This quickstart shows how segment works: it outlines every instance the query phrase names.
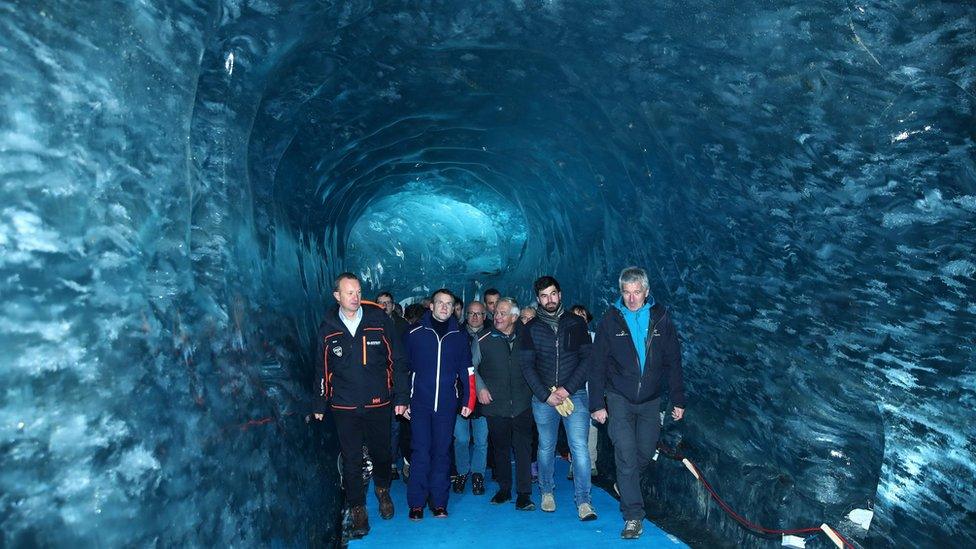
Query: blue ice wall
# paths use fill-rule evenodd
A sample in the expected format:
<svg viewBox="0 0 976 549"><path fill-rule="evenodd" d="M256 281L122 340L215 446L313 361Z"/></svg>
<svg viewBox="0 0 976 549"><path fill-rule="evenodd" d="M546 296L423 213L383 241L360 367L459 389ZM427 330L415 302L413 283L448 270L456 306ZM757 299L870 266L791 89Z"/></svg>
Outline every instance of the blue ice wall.
<svg viewBox="0 0 976 549"><path fill-rule="evenodd" d="M959 546L976 544L974 318L976 216L976 8L965 2L618 2L488 1L479 3L319 1L281 3L243 0L219 2L0 3L0 378L0 521L5 545L327 544L335 538L338 501L331 430L303 422L311 369L310 334L328 300L330 277L347 268L404 298L447 285L468 296L489 285L527 299L532 277L549 272L563 280L566 300L605 310L619 269L634 262L650 269L653 294L670 306L683 334L690 403L686 422L666 429L734 507L769 528L831 524L864 546ZM668 514L736 546L774 546L727 520L679 464L663 463L648 496ZM843 518L854 508L872 508L876 516L866 532Z"/></svg>

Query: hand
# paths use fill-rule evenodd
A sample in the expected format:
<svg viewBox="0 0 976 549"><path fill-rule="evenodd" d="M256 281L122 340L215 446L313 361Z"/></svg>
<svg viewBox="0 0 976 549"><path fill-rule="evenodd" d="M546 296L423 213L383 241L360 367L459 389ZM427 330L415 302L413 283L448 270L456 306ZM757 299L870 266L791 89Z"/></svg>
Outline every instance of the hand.
<svg viewBox="0 0 976 549"><path fill-rule="evenodd" d="M672 418L676 421L678 421L682 419L684 414L684 408L676 407L674 407L672 411Z"/></svg>
<svg viewBox="0 0 976 549"><path fill-rule="evenodd" d="M321 421L324 419L324 414L322 413L315 413L313 415L316 420Z"/></svg>
<svg viewBox="0 0 976 549"><path fill-rule="evenodd" d="M408 406L404 405L397 405L394 407L395 415L405 415L406 412L408 408Z"/></svg>
<svg viewBox="0 0 976 549"><path fill-rule="evenodd" d="M601 409L591 413L591 418L595 421L601 424L605 423L608 417L607 409Z"/></svg>
<svg viewBox="0 0 976 549"><path fill-rule="evenodd" d="M461 408L461 413L462 417L467 418L472 413L471 409L465 406Z"/></svg>
<svg viewBox="0 0 976 549"><path fill-rule="evenodd" d="M408 405L409 406L405 406L405 410L404 410L402 415L405 419L409 420L410 418L410 406Z"/></svg>
<svg viewBox="0 0 976 549"><path fill-rule="evenodd" d="M478 391L478 401L483 405L487 405L491 403L493 399L488 389L485 388Z"/></svg>
<svg viewBox="0 0 976 549"><path fill-rule="evenodd" d="M560 396L562 400L564 400L570 397L570 395L567 390L563 387L558 387L560 388L556 389L555 393Z"/></svg>
<svg viewBox="0 0 976 549"><path fill-rule="evenodd" d="M547 404L553 407L560 405L564 400L564 398L561 398L556 392L552 392L549 396L546 401Z"/></svg>

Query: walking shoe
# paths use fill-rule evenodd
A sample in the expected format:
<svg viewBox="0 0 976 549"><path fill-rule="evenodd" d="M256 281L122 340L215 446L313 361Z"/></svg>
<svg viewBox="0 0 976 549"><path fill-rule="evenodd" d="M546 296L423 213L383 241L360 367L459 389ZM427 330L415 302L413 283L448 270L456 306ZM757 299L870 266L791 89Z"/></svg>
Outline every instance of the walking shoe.
<svg viewBox="0 0 976 549"><path fill-rule="evenodd" d="M394 506L389 492L389 488L375 488L375 494L379 503L379 510L381 518L385 520L393 518L394 514Z"/></svg>
<svg viewBox="0 0 976 549"><path fill-rule="evenodd" d="M391 480L397 480L401 477L400 476L399 472L395 465L391 467Z"/></svg>
<svg viewBox="0 0 976 549"><path fill-rule="evenodd" d="M458 494L460 494L464 492L465 487L468 476L466 473L462 475L458 475L454 478L453 483L453 491Z"/></svg>
<svg viewBox="0 0 976 549"><path fill-rule="evenodd" d="M621 533L621 538L626 539L638 539L641 535L643 530L642 521L640 520L626 520L624 529Z"/></svg>
<svg viewBox="0 0 976 549"><path fill-rule="evenodd" d="M554 512L556 508L554 499L553 494L549 493L543 493L542 496L541 510L545 512Z"/></svg>
<svg viewBox="0 0 976 549"><path fill-rule="evenodd" d="M497 493L491 498L490 503L496 505L505 503L511 500L511 496L510 492L504 491L499 489Z"/></svg>
<svg viewBox="0 0 976 549"><path fill-rule="evenodd" d="M574 472L571 464L567 475L567 480L574 480Z"/></svg>
<svg viewBox="0 0 976 549"><path fill-rule="evenodd" d="M411 507L409 513L409 519L416 522L422 520L424 515L424 511L423 507Z"/></svg>
<svg viewBox="0 0 976 549"><path fill-rule="evenodd" d="M445 507L437 507L433 509L432 514L434 518L448 518L448 513Z"/></svg>
<svg viewBox="0 0 976 549"><path fill-rule="evenodd" d="M531 498L529 494L518 494L516 502L516 510L521 511L535 511L535 505Z"/></svg>
<svg viewBox="0 0 976 549"><path fill-rule="evenodd" d="M349 539L359 539L367 535L370 529L366 507L362 505L350 507L351 525L348 535Z"/></svg>
<svg viewBox="0 0 976 549"><path fill-rule="evenodd" d="M578 506L578 516L581 521L589 521L596 520L597 516L592 507L589 503L583 503Z"/></svg>
<svg viewBox="0 0 976 549"><path fill-rule="evenodd" d="M479 473L474 473L472 476L472 495L483 495L485 492L485 482L483 474Z"/></svg>

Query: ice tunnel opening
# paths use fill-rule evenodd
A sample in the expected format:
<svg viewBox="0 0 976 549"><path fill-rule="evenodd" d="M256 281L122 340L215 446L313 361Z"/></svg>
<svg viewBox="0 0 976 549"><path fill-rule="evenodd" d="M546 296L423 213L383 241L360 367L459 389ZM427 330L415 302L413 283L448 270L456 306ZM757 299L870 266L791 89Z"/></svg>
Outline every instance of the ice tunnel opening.
<svg viewBox="0 0 976 549"><path fill-rule="evenodd" d="M598 316L615 298L615 274L629 263L647 267L654 297L669 306L683 335L691 403L686 423L665 429L750 519L770 525L836 521L870 545L973 545L974 475L972 334L976 329L976 261L973 257L976 17L967 2L888 3L596 2L211 2L112 3L110 17L69 6L40 10L0 1L0 298L0 384L8 388L0 400L0 545L326 545L337 540L339 508L334 430L306 421L316 325L331 301L332 278L345 269L365 275L367 298L386 288L401 296L421 295L424 285L447 285L469 296L490 285L529 303L531 279L546 272L560 277L567 300L588 304ZM680 467L667 466L644 490L649 510L677 517L735 547L769 543L720 514ZM874 508L876 518L869 532L843 521L852 508ZM452 226L430 238L411 219L444 216ZM448 234L492 249L484 255L450 246ZM403 229L394 235L382 222L403 219Z"/></svg>
<svg viewBox="0 0 976 549"><path fill-rule="evenodd" d="M345 259L349 266L359 266L358 273L371 288L397 288L407 291L409 295L397 296L401 302L403 298L425 296L438 287L450 287L464 295L473 282L502 277L507 271L517 269L527 236L526 224L520 213L501 196L489 196L476 203L465 202L439 192L428 184L416 183L393 194L384 195L371 203L351 226Z"/></svg>

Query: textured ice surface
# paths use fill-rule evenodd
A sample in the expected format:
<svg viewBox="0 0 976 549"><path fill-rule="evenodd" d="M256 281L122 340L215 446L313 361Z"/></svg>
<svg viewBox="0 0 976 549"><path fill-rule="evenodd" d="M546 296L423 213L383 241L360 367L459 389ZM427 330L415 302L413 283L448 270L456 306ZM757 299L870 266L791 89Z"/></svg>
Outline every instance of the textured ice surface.
<svg viewBox="0 0 976 549"><path fill-rule="evenodd" d="M546 272L563 280L566 299L602 312L613 295L614 274L630 262L647 266L656 298L670 306L683 334L690 401L687 422L665 429L737 509L770 528L830 524L867 545L974 546L976 383L974 359L976 204L976 9L968 2L421 2L313 1L21 3L0 0L0 452L0 517L5 545L184 545L318 544L333 539L338 497L329 429L304 425L311 341L333 274L348 268L404 298L446 284L467 295L490 285L525 299L533 276ZM738 546L772 543L745 533L716 509L680 465L665 462L647 492L651 505ZM875 511L868 533L843 519L855 508Z"/></svg>

